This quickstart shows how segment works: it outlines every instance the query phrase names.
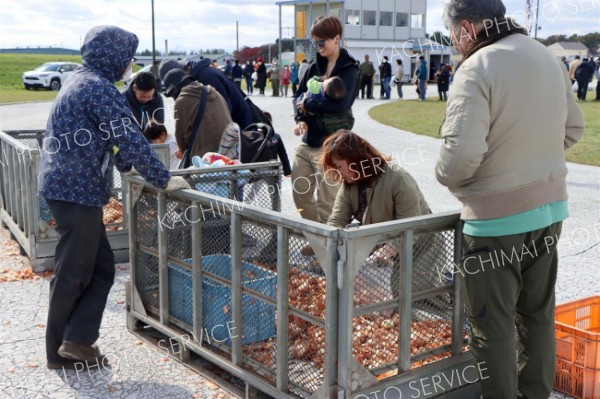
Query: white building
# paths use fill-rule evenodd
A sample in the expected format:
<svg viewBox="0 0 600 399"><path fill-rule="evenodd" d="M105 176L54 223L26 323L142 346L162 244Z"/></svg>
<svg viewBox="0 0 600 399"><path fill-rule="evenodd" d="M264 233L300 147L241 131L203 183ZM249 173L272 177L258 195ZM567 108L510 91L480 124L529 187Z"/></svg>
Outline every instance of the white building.
<svg viewBox="0 0 600 399"><path fill-rule="evenodd" d="M309 60L315 57L316 50L310 46L310 28L314 20L321 15L337 15L345 25L342 44L356 59L362 62L367 54L377 67L384 54L388 56L394 72L397 58L403 59L406 78L412 73L417 57L423 53L431 66L436 67L442 62L449 62L451 51L449 47L441 46L433 48L425 36L426 30L427 0L290 0L276 3L279 7L286 6L294 6L294 34L296 60L300 61L305 58Z"/></svg>
<svg viewBox="0 0 600 399"><path fill-rule="evenodd" d="M558 58L563 56L570 60L574 59L575 55L579 55L582 59L589 56L589 50L587 46L580 42L557 42L553 44L546 47Z"/></svg>

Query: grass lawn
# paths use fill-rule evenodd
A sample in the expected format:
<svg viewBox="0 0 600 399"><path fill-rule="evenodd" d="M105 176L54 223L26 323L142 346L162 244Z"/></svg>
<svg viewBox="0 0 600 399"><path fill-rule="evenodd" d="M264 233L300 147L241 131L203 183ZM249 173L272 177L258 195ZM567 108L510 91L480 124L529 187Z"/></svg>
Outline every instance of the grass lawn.
<svg viewBox="0 0 600 399"><path fill-rule="evenodd" d="M65 61L81 63L82 61L81 56L50 55L34 54L0 54L0 103L5 103L31 101L45 101L52 100L56 97L57 92L44 89L32 90L26 90L22 83L21 77L24 72L33 70L38 66L46 62ZM136 71L141 68L135 64L133 70ZM122 87L124 83L117 83L117 87Z"/></svg>
<svg viewBox="0 0 600 399"><path fill-rule="evenodd" d="M439 138L438 132L445 116L445 103L440 101L428 99L424 104L415 100L391 102L372 108L369 113L372 118L384 124L421 135ZM600 103L589 100L595 98L595 93L588 92L588 100L584 103L578 103L585 117L585 131L579 143L567 152L567 161L587 165L600 166Z"/></svg>

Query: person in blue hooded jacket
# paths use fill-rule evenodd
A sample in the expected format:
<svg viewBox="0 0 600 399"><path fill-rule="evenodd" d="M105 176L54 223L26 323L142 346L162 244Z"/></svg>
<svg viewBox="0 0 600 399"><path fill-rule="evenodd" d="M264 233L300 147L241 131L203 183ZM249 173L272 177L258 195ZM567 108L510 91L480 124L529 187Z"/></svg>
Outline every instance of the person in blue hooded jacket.
<svg viewBox="0 0 600 399"><path fill-rule="evenodd" d="M416 75L418 79L419 97L419 101L425 101L426 97L427 81L428 73L427 62L422 54L419 58L419 65L417 70Z"/></svg>
<svg viewBox="0 0 600 399"><path fill-rule="evenodd" d="M56 229L59 239L55 252L55 274L50 283L50 294L46 332L47 367L51 369L74 368L77 361L92 364L107 364L95 343L98 338L103 312L115 276L114 256L106 235L102 206L108 202L111 192L114 165L122 172L134 172L133 166L152 185L170 190L190 187L183 178L171 176L144 138L124 97L113 83L131 73L132 59L138 46L138 39L134 34L113 26L97 26L88 31L81 49L83 63L64 84L52 106L43 141L39 177L39 195L46 199L50 211L56 222Z"/></svg>
<svg viewBox="0 0 600 399"><path fill-rule="evenodd" d="M256 122L250 106L246 103L244 94L224 73L217 69L210 67L211 60L205 57L204 59L188 61L184 64L174 59L167 59L162 61L159 68L160 79L164 81L166 74L171 70L175 68L183 69L191 76L204 85L209 85L215 88L225 100L230 111L232 119L243 129L249 125Z"/></svg>

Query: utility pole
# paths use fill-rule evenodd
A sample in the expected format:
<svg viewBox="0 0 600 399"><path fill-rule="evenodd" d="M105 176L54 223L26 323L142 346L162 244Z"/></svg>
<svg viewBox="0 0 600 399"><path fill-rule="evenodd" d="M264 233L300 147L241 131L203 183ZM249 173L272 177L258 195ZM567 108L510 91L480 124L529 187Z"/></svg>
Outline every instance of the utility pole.
<svg viewBox="0 0 600 399"><path fill-rule="evenodd" d="M236 55L237 53L236 57L239 57L239 27L237 19L236 22Z"/></svg>
<svg viewBox="0 0 600 399"><path fill-rule="evenodd" d="M534 39L537 39L538 28L539 10L539 0L537 0L536 12L535 27L534 35Z"/></svg>
<svg viewBox="0 0 600 399"><path fill-rule="evenodd" d="M279 8L279 33L278 52L278 64L281 65L282 63L281 57L282 53L282 6L280 3Z"/></svg>
<svg viewBox="0 0 600 399"><path fill-rule="evenodd" d="M155 28L154 9L154 0L151 0L152 18L152 55L153 65L156 61L155 40Z"/></svg>

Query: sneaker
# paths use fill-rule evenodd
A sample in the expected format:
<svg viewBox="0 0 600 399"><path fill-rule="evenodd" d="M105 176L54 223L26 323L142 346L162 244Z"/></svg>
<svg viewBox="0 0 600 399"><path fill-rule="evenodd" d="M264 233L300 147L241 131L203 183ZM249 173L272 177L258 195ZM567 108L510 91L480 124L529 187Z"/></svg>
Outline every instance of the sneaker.
<svg viewBox="0 0 600 399"><path fill-rule="evenodd" d="M63 343L58 350L58 353L61 357L82 362L95 362L105 357L101 354L97 345L87 346L78 344L74 342L70 341L63 341Z"/></svg>

